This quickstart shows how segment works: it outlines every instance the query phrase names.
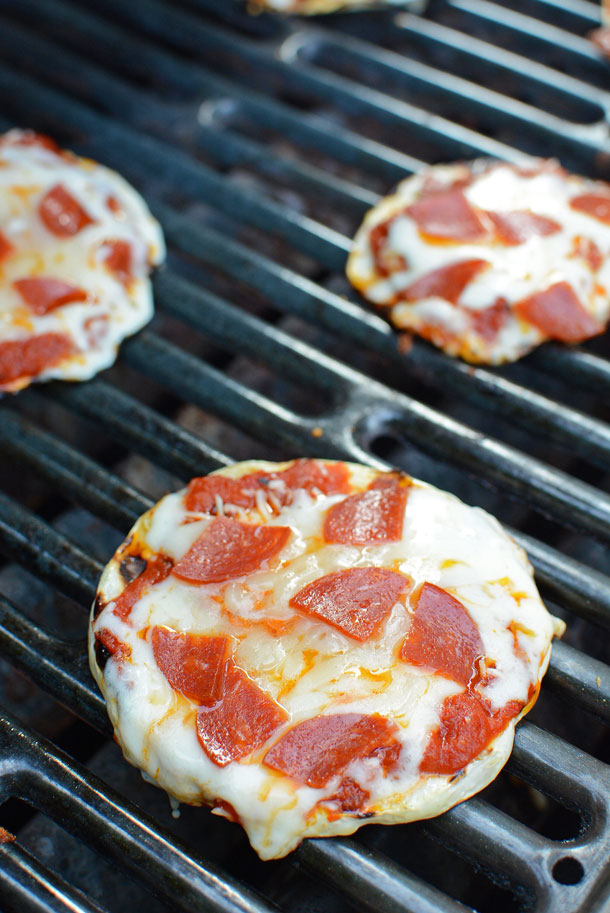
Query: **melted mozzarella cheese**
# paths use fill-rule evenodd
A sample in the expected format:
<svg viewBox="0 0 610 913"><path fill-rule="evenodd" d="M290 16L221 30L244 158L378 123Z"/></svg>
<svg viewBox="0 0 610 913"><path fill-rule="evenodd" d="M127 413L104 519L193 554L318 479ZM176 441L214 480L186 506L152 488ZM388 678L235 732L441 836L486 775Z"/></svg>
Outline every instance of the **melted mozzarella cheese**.
<svg viewBox="0 0 610 913"><path fill-rule="evenodd" d="M92 161L54 148L54 143L27 131L13 130L0 138L0 222L2 237L13 249L3 257L0 243L0 343L26 340L50 333L67 337L72 342L72 353L32 374L0 381L0 389L17 391L32 380L85 380L114 363L119 343L145 325L154 313L149 277L150 267L163 261L165 250L161 229L136 191L116 173ZM34 313L13 283L26 279L55 279L84 291L87 299L63 304L43 314ZM90 221L72 235L56 234L41 219L40 206L47 193L59 185L82 207ZM129 281L125 281L108 266L109 242L129 245Z"/></svg>
<svg viewBox="0 0 610 913"><path fill-rule="evenodd" d="M354 240L346 271L351 283L373 304L387 308L395 327L419 333L452 355L458 355L469 361L496 364L517 359L548 338L555 338L513 311L513 305L558 283L569 283L587 313L599 324L599 333L610 317L610 222L570 207L570 200L580 195L600 193L610 198L610 186L566 173L553 162L524 163L524 170L511 165L481 160L466 164L433 167L400 183L394 194L385 198L368 213ZM421 198L431 180L439 191L460 185L468 202L480 212L510 213L527 211L556 221L561 230L545 235L535 234L520 243L506 245L492 236L473 241L445 240L424 235L406 209ZM437 295L401 301L401 293L419 278L456 262L481 259L490 264L467 283L456 304ZM390 219L386 250L401 257L385 276L380 271L371 246L371 231ZM471 318L494 305L501 298L508 305L507 319L494 335L481 335ZM601 261L598 269L574 250L594 241Z"/></svg>
<svg viewBox="0 0 610 913"><path fill-rule="evenodd" d="M398 649L413 623L409 600L398 599L374 636L362 643L323 621L294 610L288 602L303 587L329 573L355 567L391 568L412 582L413 590L425 582L443 588L462 603L476 625L494 667L480 692L494 710L516 700L525 713L549 661L551 638L563 625L547 613L537 592L526 555L490 515L415 479L408 493L401 539L383 544L360 546L325 543L322 532L326 512L346 495L300 491L274 516L256 508L232 508L231 514L252 523L289 527L292 535L281 552L254 572L218 583L193 585L171 574L142 593L125 620L113 611L126 586L119 568L125 553L165 554L175 561L183 557L212 521L212 517L185 510L184 491L168 495L136 523L124 545L103 572L98 591L98 614L92 614L89 659L125 757L174 797L191 804L230 802L258 854L264 859L284 856L305 837L351 833L364 823L398 823L436 815L482 788L498 773L510 754L517 715L458 776L422 774L419 768L432 732L438 727L443 700L464 690L458 682L399 660ZM198 635L228 635L236 662L288 715L286 723L249 756L220 767L203 751L196 734L196 704L174 690L156 662L148 633L156 625ZM267 767L262 758L279 735L298 723L324 714L351 713L380 715L395 722L402 749L397 767L385 776L376 758L356 759L321 788L306 785ZM327 811L344 774L370 793L365 816ZM132 651L128 661L112 655L101 670L96 659L95 636L104 629ZM293 465L250 462L215 473L234 479L255 471L272 473ZM366 467L349 464L351 492L363 492L380 474ZM518 627L518 649L510 625Z"/></svg>

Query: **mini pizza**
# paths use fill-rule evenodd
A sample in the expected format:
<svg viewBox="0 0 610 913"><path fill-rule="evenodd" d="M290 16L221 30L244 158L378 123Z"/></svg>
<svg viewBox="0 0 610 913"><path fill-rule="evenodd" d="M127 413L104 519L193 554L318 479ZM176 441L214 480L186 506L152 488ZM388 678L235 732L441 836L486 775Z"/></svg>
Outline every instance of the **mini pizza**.
<svg viewBox="0 0 610 913"><path fill-rule="evenodd" d="M254 12L265 9L278 13L297 15L314 15L325 14L347 10L364 10L379 6L405 6L406 0L252 0L251 5Z"/></svg>
<svg viewBox="0 0 610 913"><path fill-rule="evenodd" d="M29 131L13 130L0 138L0 339L0 391L17 391L32 382L52 379L85 380L114 362L119 343L152 319L153 307L149 275L151 266L162 261L165 252L161 229L138 194L116 173L96 163L60 149L52 139Z"/></svg>
<svg viewBox="0 0 610 913"><path fill-rule="evenodd" d="M394 194L384 199L368 213L356 236L347 265L348 279L368 300L387 311L396 328L415 332L452 355L474 362L496 364L515 360L549 338L575 344L603 332L610 315L610 185L569 174L555 161L535 160L522 166L486 160L432 168L402 181Z"/></svg>
<svg viewBox="0 0 610 913"><path fill-rule="evenodd" d="M405 474L381 472L355 464L304 459L282 464L247 462L192 481L186 489L169 495L139 519L102 574L92 612L89 643L91 669L105 697L117 739L127 759L180 802L211 805L214 812L241 823L262 859L285 856L305 837L350 834L366 823L397 823L435 816L484 787L495 777L510 755L515 724L534 703L549 660L553 633L561 633L564 624L548 614L538 595L526 555L491 516Z"/></svg>

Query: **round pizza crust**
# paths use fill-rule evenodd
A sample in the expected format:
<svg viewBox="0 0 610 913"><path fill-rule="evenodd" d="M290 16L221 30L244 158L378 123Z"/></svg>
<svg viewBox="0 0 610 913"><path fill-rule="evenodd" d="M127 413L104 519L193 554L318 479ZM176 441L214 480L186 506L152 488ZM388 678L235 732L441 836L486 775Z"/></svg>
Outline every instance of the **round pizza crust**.
<svg viewBox="0 0 610 913"><path fill-rule="evenodd" d="M212 805L213 811L240 822L261 859L278 858L293 850L304 837L350 834L366 823L401 823L437 815L483 788L495 777L510 755L515 725L534 703L549 660L552 636L564 628L542 605L526 555L489 514L431 486L399 473L382 473L361 465L302 459L287 463L245 462L191 482L187 489L168 495L139 519L102 574L92 612L89 642L90 663L125 757L181 803Z"/></svg>
<svg viewBox="0 0 610 913"><path fill-rule="evenodd" d="M15 392L32 382L55 379L85 380L114 363L120 342L146 324L154 314L149 272L164 259L165 249L161 229L136 191L118 174L97 163L60 149L52 139L29 131L12 130L0 137L0 391Z"/></svg>
<svg viewBox="0 0 610 913"><path fill-rule="evenodd" d="M394 193L380 201L367 215L355 237L347 265L347 278L365 298L386 311L394 326L420 335L448 353L474 363L497 364L516 360L549 338L575 344L603 332L610 316L610 185L567 173L555 160L529 160L520 166L488 159L456 164L434 166L401 182Z"/></svg>

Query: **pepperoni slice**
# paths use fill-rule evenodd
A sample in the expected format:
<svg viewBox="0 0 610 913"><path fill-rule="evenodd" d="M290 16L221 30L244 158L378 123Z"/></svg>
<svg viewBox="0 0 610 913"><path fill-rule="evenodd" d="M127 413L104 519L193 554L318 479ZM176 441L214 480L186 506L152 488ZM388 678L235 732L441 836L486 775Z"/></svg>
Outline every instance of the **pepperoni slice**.
<svg viewBox="0 0 610 913"><path fill-rule="evenodd" d="M247 524L227 517L218 517L213 519L205 530L173 569L173 574L186 582L203 584L224 581L247 574L259 569L263 563L279 552L287 542L290 535L290 527Z"/></svg>
<svg viewBox="0 0 610 913"><path fill-rule="evenodd" d="M306 720L293 727L270 748L263 760L266 765L314 788L322 788L332 778L343 773L352 761L370 758L378 758L384 771L388 771L397 763L402 744L395 738L398 728L395 723L377 714L367 715L355 713L346 713L321 716Z"/></svg>
<svg viewBox="0 0 610 913"><path fill-rule="evenodd" d="M300 590L289 602L290 606L325 621L349 636L364 643L377 631L407 585L407 579L399 573L382 568L369 567L347 569L329 574L314 581Z"/></svg>
<svg viewBox="0 0 610 913"><path fill-rule="evenodd" d="M188 486L185 496L185 505L187 510L205 513L214 513L216 509L217 497L219 497L223 502L245 508L253 507L256 502L256 491L259 487L257 482L254 478L248 483L249 476L239 479L233 479L218 475L193 478Z"/></svg>
<svg viewBox="0 0 610 913"><path fill-rule="evenodd" d="M476 665L478 658L484 656L484 649L478 628L463 605L443 589L426 582L421 589L415 605L411 628L400 649L400 657L404 662L420 667L425 667L466 686L477 672Z"/></svg>
<svg viewBox="0 0 610 913"><path fill-rule="evenodd" d="M347 466L344 462L328 463L313 459L298 459L291 467L272 475L272 479L278 478L283 481L289 490L293 490L302 488L312 494L318 491L324 494L348 493L350 489L349 480L349 471ZM266 477L261 476L259 481L263 482Z"/></svg>
<svg viewBox="0 0 610 913"><path fill-rule="evenodd" d="M95 655L98 668L103 671L110 657L115 656L122 661L127 660L131 655L131 646L120 641L112 632L107 629L101 629L96 632L94 637L95 645Z"/></svg>
<svg viewBox="0 0 610 913"><path fill-rule="evenodd" d="M169 574L172 569L173 563L169 557L161 553L146 561L146 566L142 571L123 591L115 601L113 613L123 620L127 619L133 607L148 588L164 580Z"/></svg>
<svg viewBox="0 0 610 913"><path fill-rule="evenodd" d="M425 274L413 282L403 291L399 293L398 298L408 300L417 300L432 297L440 297L456 305L463 291L476 275L490 265L488 261L481 259L471 259L456 262L437 269Z"/></svg>
<svg viewBox="0 0 610 913"><path fill-rule="evenodd" d="M400 540L402 536L405 508L408 495L408 485L400 482L395 478L380 477L366 492L349 496L329 509L324 522L323 534L325 542L356 545L370 545L381 544Z"/></svg>
<svg viewBox="0 0 610 913"><path fill-rule="evenodd" d="M39 205L39 215L48 230L57 237L64 238L72 237L94 221L75 198L70 194L62 184L57 184L46 193Z"/></svg>
<svg viewBox="0 0 610 913"><path fill-rule="evenodd" d="M152 631L152 646L156 663L173 688L188 698L202 705L213 705L222 698L227 664L230 657L230 638L223 636L210 636L177 632L165 627L155 626Z"/></svg>
<svg viewBox="0 0 610 913"><path fill-rule="evenodd" d="M480 240L488 235L487 227L475 210L471 206L462 190L458 189L452 189L427 196L407 208L406 212L416 223L420 233L439 239L462 242Z"/></svg>
<svg viewBox="0 0 610 913"><path fill-rule="evenodd" d="M535 293L519 301L513 307L518 316L537 327L550 338L568 342L579 342L601 333L604 328L584 307L570 284L566 282L559 282L542 291Z"/></svg>
<svg viewBox="0 0 610 913"><path fill-rule="evenodd" d="M217 495L224 502L248 509L256 506L257 491L272 492L275 499L282 505L290 502L294 490L301 488L313 495L317 490L324 494L347 493L349 489L349 471L345 463L341 462L331 464L311 459L296 460L294 465L280 472L264 473L259 471L234 479L214 475L196 478L190 481L185 498L185 505L188 511L198 511L206 513L215 512ZM272 484L278 481L283 482L285 487Z"/></svg>
<svg viewBox="0 0 610 913"><path fill-rule="evenodd" d="M53 366L70 355L73 351L73 343L67 336L57 333L47 333L25 339L0 342L0 384L6 384L21 378L26 378L38 375L44 370Z"/></svg>
<svg viewBox="0 0 610 913"><path fill-rule="evenodd" d="M0 234L0 262L9 256L14 250L14 246L6 237L1 231Z"/></svg>
<svg viewBox="0 0 610 913"><path fill-rule="evenodd" d="M523 707L523 703L515 701L508 702L499 712L493 713L490 706L476 691L466 691L445 699L442 706L439 726L433 731L426 748L420 767L422 773L449 775L457 773L482 752L494 737L498 735Z"/></svg>
<svg viewBox="0 0 610 913"><path fill-rule="evenodd" d="M38 315L43 315L63 305L87 299L87 291L58 279L50 278L24 278L14 282L13 285L22 298L33 312Z"/></svg>
<svg viewBox="0 0 610 913"><path fill-rule="evenodd" d="M516 246L534 237L540 237L552 235L560 231L562 226L556 221L543 215L525 210L503 212L487 212L486 214L494 224L496 231L496 239L508 246Z"/></svg>
<svg viewBox="0 0 610 913"><path fill-rule="evenodd" d="M499 297L493 305L482 310L473 311L469 311L472 328L477 334L487 341L493 341L508 319L510 312L510 308L506 299Z"/></svg>
<svg viewBox="0 0 610 913"><path fill-rule="evenodd" d="M223 698L211 707L200 707L197 716L197 735L202 748L214 763L222 767L249 754L266 742L277 728L288 720L288 714L248 677L246 673L229 660L226 670Z"/></svg>
<svg viewBox="0 0 610 913"><path fill-rule="evenodd" d="M606 194L586 193L575 197L570 200L570 205L572 209L585 213L600 221L605 224L610 225L610 195Z"/></svg>
<svg viewBox="0 0 610 913"><path fill-rule="evenodd" d="M331 811L328 815L329 820L337 820L340 816L339 812L354 813L361 812L370 798L370 793L359 785L354 779L347 777L341 781L336 792L328 799L319 804L325 806L334 805L337 811L334 815Z"/></svg>
<svg viewBox="0 0 610 913"><path fill-rule="evenodd" d="M106 265L120 283L126 286L133 280L132 269L132 249L130 243L124 240L111 240L104 242L103 247L105 253L103 259Z"/></svg>

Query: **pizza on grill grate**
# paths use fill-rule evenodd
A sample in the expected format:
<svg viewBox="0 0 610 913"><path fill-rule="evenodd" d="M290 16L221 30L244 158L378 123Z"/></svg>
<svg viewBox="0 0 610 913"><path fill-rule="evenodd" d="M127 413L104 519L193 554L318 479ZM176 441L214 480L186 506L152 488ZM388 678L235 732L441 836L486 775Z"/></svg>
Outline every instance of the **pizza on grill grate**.
<svg viewBox="0 0 610 913"><path fill-rule="evenodd" d="M211 805L214 812L241 823L261 858L280 858L306 837L352 833L364 823L399 823L437 815L490 783L510 755L515 724L534 703L549 660L552 636L564 627L547 612L538 595L526 555L491 516L431 486L397 472L384 473L360 465L304 459L285 463L246 462L191 481L187 489L168 495L139 519L104 571L92 611L89 642L91 669L104 695L117 738L126 758L174 797L185 803Z"/></svg>
<svg viewBox="0 0 610 913"><path fill-rule="evenodd" d="M296 15L317 15L349 10L365 10L377 7L405 7L405 0L250 0L250 7L252 12L258 12L263 9L276 13Z"/></svg>
<svg viewBox="0 0 610 913"><path fill-rule="evenodd" d="M85 380L114 362L119 343L147 323L154 312L148 272L165 257L162 231L135 190L116 173L96 163L60 149L52 139L29 131L13 130L0 137L0 289L2 326L0 330L0 391L17 391L35 380Z"/></svg>
<svg viewBox="0 0 610 913"><path fill-rule="evenodd" d="M569 174L555 161L532 160L522 166L486 160L434 167L401 182L394 194L384 199L368 213L355 238L347 266L348 280L372 303L386 310L395 327L416 333L453 355L471 362L496 364L515 360L548 339L577 343L603 332L610 316L610 185Z"/></svg>

